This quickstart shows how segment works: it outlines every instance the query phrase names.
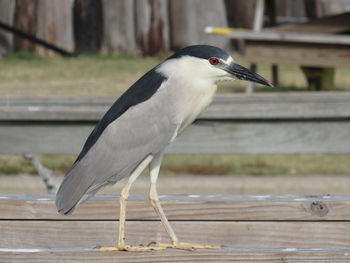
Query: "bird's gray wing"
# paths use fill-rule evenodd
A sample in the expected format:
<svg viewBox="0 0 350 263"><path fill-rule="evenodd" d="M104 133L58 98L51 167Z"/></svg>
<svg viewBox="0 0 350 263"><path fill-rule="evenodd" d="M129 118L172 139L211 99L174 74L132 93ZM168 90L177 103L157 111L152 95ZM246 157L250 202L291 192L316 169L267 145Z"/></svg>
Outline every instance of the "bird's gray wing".
<svg viewBox="0 0 350 263"><path fill-rule="evenodd" d="M171 141L176 135L180 123L173 114L173 110L167 105L167 94L165 88L161 88L155 92L151 98L128 108L124 113L107 125L93 145L92 144L83 156L80 154L77 160L65 176L57 194L56 201L56 205L59 212L63 214L71 212L77 204L106 184L115 182L121 179L133 171L141 161L149 155L163 150ZM163 82L161 86L165 85L166 81Z"/></svg>

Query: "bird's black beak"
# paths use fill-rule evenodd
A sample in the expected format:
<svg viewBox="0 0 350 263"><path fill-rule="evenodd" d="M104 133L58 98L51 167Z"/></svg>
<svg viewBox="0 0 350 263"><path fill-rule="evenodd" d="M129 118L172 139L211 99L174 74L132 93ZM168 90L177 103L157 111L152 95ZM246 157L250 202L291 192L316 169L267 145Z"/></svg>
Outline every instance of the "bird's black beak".
<svg viewBox="0 0 350 263"><path fill-rule="evenodd" d="M229 73L238 79L243 80L255 82L260 84L272 87L274 86L261 76L254 72L240 65L235 63L228 64L230 65L224 64L222 67L222 69Z"/></svg>

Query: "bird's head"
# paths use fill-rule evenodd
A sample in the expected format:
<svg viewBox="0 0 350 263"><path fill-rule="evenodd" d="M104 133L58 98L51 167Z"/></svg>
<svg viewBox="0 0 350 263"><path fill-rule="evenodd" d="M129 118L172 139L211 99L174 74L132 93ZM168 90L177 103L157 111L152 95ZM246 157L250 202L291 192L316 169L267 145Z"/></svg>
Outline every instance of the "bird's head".
<svg viewBox="0 0 350 263"><path fill-rule="evenodd" d="M176 75L184 76L185 75L192 79L197 78L216 83L220 81L237 79L255 82L264 85L272 87L272 86L266 79L246 68L234 62L233 58L225 51L217 47L206 45L196 45L192 46L189 46L178 51L161 64L158 69L159 72L169 77Z"/></svg>

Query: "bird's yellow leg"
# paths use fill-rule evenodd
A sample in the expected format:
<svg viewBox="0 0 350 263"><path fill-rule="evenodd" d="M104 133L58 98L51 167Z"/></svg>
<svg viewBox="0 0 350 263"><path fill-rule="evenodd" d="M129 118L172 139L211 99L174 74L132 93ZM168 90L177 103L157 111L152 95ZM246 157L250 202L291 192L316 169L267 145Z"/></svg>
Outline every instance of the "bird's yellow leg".
<svg viewBox="0 0 350 263"><path fill-rule="evenodd" d="M145 159L144 159L131 175L126 185L122 189L119 202L120 202L120 209L119 226L119 230L117 243L117 247L103 247L98 250L105 252L110 251L129 251L142 252L156 250L161 250L166 248L156 247L149 247L133 246L125 245L125 229L126 207L126 202L129 196L130 189L132 185L138 177L151 161L153 158L153 156L149 156Z"/></svg>
<svg viewBox="0 0 350 263"><path fill-rule="evenodd" d="M155 157L150 164L150 175L151 183L149 197L152 205L154 209L160 218L163 225L171 240L171 244L167 244L157 243L155 246L163 249L168 248L172 248L188 250L199 249L220 249L220 246L198 245L192 244L190 243L180 242L177 237L174 231L165 215L160 203L156 187L156 184L159 173L161 163L162 161L163 155L162 153L155 156Z"/></svg>

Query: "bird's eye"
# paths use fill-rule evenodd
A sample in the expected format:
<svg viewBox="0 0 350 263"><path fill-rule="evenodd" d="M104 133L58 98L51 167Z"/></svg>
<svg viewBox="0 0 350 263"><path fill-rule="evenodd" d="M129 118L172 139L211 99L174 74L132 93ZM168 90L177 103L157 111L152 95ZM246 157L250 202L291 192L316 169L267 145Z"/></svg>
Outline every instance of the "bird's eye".
<svg viewBox="0 0 350 263"><path fill-rule="evenodd" d="M215 65L217 65L219 63L219 59L214 57L210 58L209 59L210 64Z"/></svg>

